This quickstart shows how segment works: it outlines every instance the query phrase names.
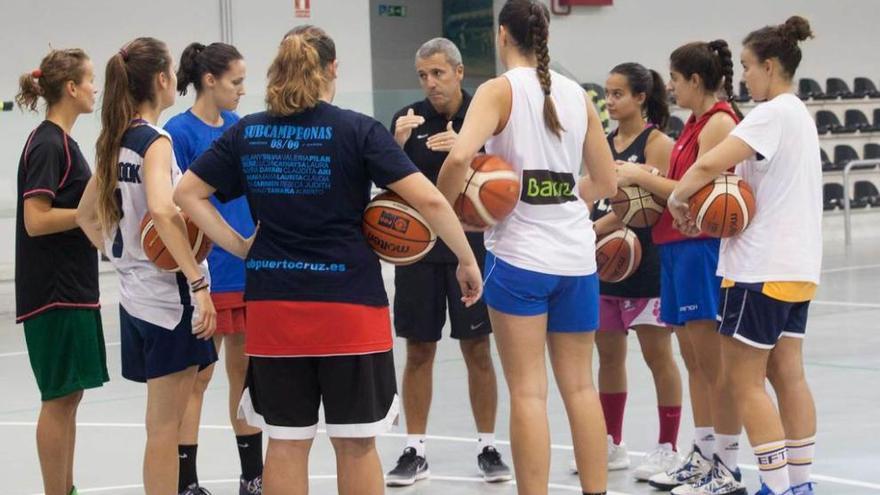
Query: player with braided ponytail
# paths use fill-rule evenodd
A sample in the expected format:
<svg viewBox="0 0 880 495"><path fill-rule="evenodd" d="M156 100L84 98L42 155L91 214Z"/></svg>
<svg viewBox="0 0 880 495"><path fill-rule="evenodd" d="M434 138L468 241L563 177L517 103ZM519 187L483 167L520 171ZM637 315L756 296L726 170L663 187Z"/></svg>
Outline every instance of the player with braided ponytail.
<svg viewBox="0 0 880 495"><path fill-rule="evenodd" d="M672 491L676 495L700 494L725 495L745 495L746 490L737 467L737 457L741 424L729 390L720 386L721 358L716 318L718 312L720 279L715 275L718 262L720 240L704 236L688 237L674 228L672 215L667 209L653 229L653 241L660 246L661 270L661 320L673 326L688 371L690 394L695 427L693 448L678 467L651 477L649 481L655 487ZM732 62L728 43L722 39L708 42L692 42L679 47L670 56L671 76L669 88L679 106L691 110L691 115L673 150L666 177L656 176L632 164L624 164L618 168L619 185L638 185L667 200L671 206L680 200L671 194L677 183L698 159L727 137L740 118L727 99L732 91ZM719 98L723 90L729 93Z"/></svg>
<svg viewBox="0 0 880 495"><path fill-rule="evenodd" d="M606 431L598 395L592 383L592 359L595 331L598 327L598 282L595 263L595 237L587 205L613 194L615 187L613 159L598 114L584 90L575 82L549 69L549 10L537 0L507 0L499 15L498 45L500 58L508 72L482 85L475 94L457 140L441 170L437 185L451 203L462 191L467 171L475 154L485 145L486 152L502 157L521 175L523 191L513 212L486 233L485 297L511 398L511 442L519 494L544 494L548 493L550 446L547 413L547 379L544 348L548 348L556 380L568 414L582 490L589 494L605 494L607 483ZM589 174L580 177L585 164Z"/></svg>

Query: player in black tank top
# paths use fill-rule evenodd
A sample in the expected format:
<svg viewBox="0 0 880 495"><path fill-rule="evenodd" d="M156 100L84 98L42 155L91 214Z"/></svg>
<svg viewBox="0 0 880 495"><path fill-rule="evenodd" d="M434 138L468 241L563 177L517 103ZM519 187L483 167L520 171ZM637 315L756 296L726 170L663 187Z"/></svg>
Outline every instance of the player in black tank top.
<svg viewBox="0 0 880 495"><path fill-rule="evenodd" d="M626 449L622 441L622 424L627 393L625 364L627 344L627 331L631 328L636 331L643 354L653 376L658 395L659 437L657 446L634 472L636 478L643 481L678 464L678 457L675 452L681 407L681 377L672 355L671 330L659 321L660 269L659 253L651 238L651 228L628 227L636 233L642 248L642 261L634 274L621 283L601 283L600 326L596 341L599 352L599 390L609 436L608 448L609 470L626 469L629 465ZM606 83L606 96L611 117L619 122L618 128L609 134L608 143L617 162L630 162L665 173L674 143L659 130L664 128L668 119L665 86L659 75L638 64L626 63L613 68ZM611 212L608 201L596 204L593 213L597 235L601 236L623 227L624 223Z"/></svg>

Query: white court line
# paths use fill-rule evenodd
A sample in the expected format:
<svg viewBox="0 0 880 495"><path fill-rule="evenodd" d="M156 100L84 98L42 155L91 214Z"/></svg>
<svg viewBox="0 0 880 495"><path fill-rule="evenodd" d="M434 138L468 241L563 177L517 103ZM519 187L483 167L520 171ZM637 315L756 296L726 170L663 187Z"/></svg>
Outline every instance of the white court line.
<svg viewBox="0 0 880 495"><path fill-rule="evenodd" d="M834 273L859 270L868 269L880 268L880 264L874 264L870 265L848 266L826 269L822 270L821 273Z"/></svg>
<svg viewBox="0 0 880 495"><path fill-rule="evenodd" d="M825 475L813 474L812 478L817 481L823 481L843 485L870 489L880 491L880 484ZM140 423L107 423L76 423L81 427L97 427L134 428L143 429L144 425ZM463 437L436 435L427 435L426 439L464 443L475 443L476 439ZM0 422L0 427L6 426L11 427L23 426L36 427L36 422L10 422ZM208 430L231 430L232 426L222 425L201 425L200 428ZM551 444L551 449L573 451L573 446L560 444ZM402 433L387 433L378 436L396 438L404 438L408 435ZM757 466L749 464L740 464L741 468L752 471L758 471ZM629 454L638 457L644 457L648 453L637 451L629 451ZM510 445L510 441L496 440L497 444ZM319 428L318 432L324 434L325 430ZM130 485L136 489L142 485ZM86 490L79 490L85 494ZM616 495L627 495L619 493ZM609 495L614 493L609 491ZM452 477L448 477L453 481ZM563 487L567 485L559 485Z"/></svg>

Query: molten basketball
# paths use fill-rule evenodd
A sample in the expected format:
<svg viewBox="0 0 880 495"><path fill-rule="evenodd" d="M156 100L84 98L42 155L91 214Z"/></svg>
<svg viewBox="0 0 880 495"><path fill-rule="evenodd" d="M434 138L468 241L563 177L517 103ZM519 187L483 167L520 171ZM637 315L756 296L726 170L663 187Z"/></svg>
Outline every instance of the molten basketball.
<svg viewBox="0 0 880 495"><path fill-rule="evenodd" d="M496 155L477 155L471 163L471 171L466 181L465 189L455 202L454 209L458 217L463 223L480 228L489 228L505 218L516 206L520 191L520 180L519 175L512 166Z"/></svg>
<svg viewBox="0 0 880 495"><path fill-rule="evenodd" d="M639 239L633 231L626 228L622 228L606 235L599 239L596 246L597 272L600 280L604 282L615 283L623 281L632 275L639 267L642 251Z"/></svg>
<svg viewBox="0 0 880 495"><path fill-rule="evenodd" d="M398 265L411 264L421 259L432 249L436 241L436 235L423 217L400 197L392 192L384 192L379 194L368 204L363 216L362 229L367 241L376 254L383 260Z"/></svg>
<svg viewBox="0 0 880 495"><path fill-rule="evenodd" d="M617 217L628 226L638 228L651 227L658 221L665 208L665 202L641 187L635 186L620 187L616 194L610 201L611 207Z"/></svg>
<svg viewBox="0 0 880 495"><path fill-rule="evenodd" d="M705 186L692 196L689 202L690 212L700 230L711 237L721 238L734 236L746 229L755 212L755 201L752 189L746 182L736 175L724 174Z"/></svg>
<svg viewBox="0 0 880 495"><path fill-rule="evenodd" d="M178 265L155 229L151 216L148 212L142 220L140 225L142 249L146 257L162 270L175 272L179 270ZM210 239L185 215L181 213L186 225L189 242L197 262L201 263L206 257L212 246Z"/></svg>

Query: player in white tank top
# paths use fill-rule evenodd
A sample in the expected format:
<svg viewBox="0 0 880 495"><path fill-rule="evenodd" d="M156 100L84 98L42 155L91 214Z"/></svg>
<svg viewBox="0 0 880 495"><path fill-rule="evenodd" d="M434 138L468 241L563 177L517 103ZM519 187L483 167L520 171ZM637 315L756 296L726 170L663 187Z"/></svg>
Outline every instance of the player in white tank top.
<svg viewBox="0 0 880 495"><path fill-rule="evenodd" d="M722 384L731 390L753 449L763 484L760 495L796 494L811 495L814 489L809 479L816 434L815 405L804 376L802 350L810 301L814 296L818 285L822 258L822 179L818 137L814 122L804 104L794 93L794 75L802 56L798 43L813 36L808 21L795 15L782 24L759 29L746 36L742 54L743 76L752 97L759 103L715 149L699 158L677 185L667 205L684 233L700 232L688 212L687 199L712 179L737 164L736 172L750 184L756 197L756 214L745 232L723 241L717 275L724 277L720 326L723 367ZM769 377L780 403L777 410L763 383Z"/></svg>
<svg viewBox="0 0 880 495"><path fill-rule="evenodd" d="M549 477L549 431L547 426L545 346L549 348L555 376L567 408L583 493L604 494L607 486L606 432L601 407L590 373L595 330L598 325L598 286L595 270L595 239L587 205L613 194L617 188L613 161L597 112L579 85L548 69L549 13L545 5L533 0L507 0L500 13L498 43L500 57L508 72L478 88L456 143L441 170L437 186L452 204L462 191L469 164L484 144L488 153L499 155L520 173L523 189L513 213L488 231L484 291L511 398L511 438L519 494L547 494ZM589 174L580 177L584 164Z"/></svg>

